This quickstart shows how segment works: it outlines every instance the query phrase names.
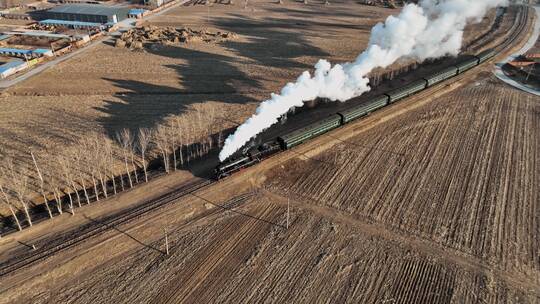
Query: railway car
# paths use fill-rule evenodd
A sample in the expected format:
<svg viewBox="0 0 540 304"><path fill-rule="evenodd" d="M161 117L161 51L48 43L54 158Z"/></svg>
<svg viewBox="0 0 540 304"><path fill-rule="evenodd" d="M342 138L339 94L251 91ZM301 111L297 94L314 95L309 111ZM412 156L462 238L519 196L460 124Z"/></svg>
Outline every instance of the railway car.
<svg viewBox="0 0 540 304"><path fill-rule="evenodd" d="M382 95L377 97L364 104L353 107L343 111L336 113L341 116L342 120L342 124L344 124L363 116L368 114L374 111L387 105L389 98L387 95Z"/></svg>
<svg viewBox="0 0 540 304"><path fill-rule="evenodd" d="M467 58L454 66L444 69L422 79L374 98L366 103L349 108L317 122L308 125L302 128L278 137L275 141L265 143L255 148L249 148L243 151L241 155L234 159L228 160L218 165L215 170L216 178L220 179L257 163L261 161L265 158L282 150L286 150L329 131L378 109L402 99L464 72L488 60L496 55L495 50L491 49L480 53L476 56Z"/></svg>
<svg viewBox="0 0 540 304"><path fill-rule="evenodd" d="M313 123L305 127L287 134L278 137L278 141L281 145L281 148L285 150L302 143L312 138L327 132L340 126L342 120L340 115L335 114L318 122Z"/></svg>
<svg viewBox="0 0 540 304"><path fill-rule="evenodd" d="M456 65L456 66L458 70L458 74L460 74L478 65L478 58L475 57L475 58L468 59Z"/></svg>
<svg viewBox="0 0 540 304"><path fill-rule="evenodd" d="M490 59L496 55L496 54L495 50L491 49L489 49L480 53L476 56L478 59L478 63L480 64Z"/></svg>
<svg viewBox="0 0 540 304"><path fill-rule="evenodd" d="M445 80L455 76L458 74L458 68L454 66L447 68L433 74L429 76L424 78L427 82L427 87L430 87L439 83Z"/></svg>
<svg viewBox="0 0 540 304"><path fill-rule="evenodd" d="M411 83L398 89L389 92L385 94L389 97L389 103L393 103L399 100L409 96L415 93L425 89L427 86L427 81L424 79L420 80L418 80Z"/></svg>

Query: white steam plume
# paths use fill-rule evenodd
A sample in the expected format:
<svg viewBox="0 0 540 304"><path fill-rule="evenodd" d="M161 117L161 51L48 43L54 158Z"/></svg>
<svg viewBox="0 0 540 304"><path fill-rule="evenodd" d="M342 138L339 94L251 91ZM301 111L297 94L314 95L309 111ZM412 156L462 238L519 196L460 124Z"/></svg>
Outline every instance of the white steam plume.
<svg viewBox="0 0 540 304"><path fill-rule="evenodd" d="M262 102L253 115L232 134L227 138L219 155L220 162L226 159L256 135L277 122L278 118L287 113L291 108L303 106L304 101L312 100L318 97L342 101L358 96L370 90L368 75L375 68L385 68L401 58L412 58L419 61L431 58L436 58L446 55L457 55L461 47L464 29L468 20L479 21L489 9L502 5L507 5L507 0L421 0L419 5L411 4L406 5L398 16L389 16L384 24L380 23L373 27L367 49L352 62L332 65L327 61L322 59L316 64L313 77L308 71L303 72L296 82L287 84L278 94L271 93L271 99Z"/></svg>

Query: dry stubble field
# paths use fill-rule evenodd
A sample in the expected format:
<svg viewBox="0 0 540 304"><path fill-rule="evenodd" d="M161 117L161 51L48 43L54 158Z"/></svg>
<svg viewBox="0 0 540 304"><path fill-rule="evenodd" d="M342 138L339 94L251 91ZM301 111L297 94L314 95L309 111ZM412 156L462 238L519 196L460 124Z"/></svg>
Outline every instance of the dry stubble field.
<svg viewBox="0 0 540 304"><path fill-rule="evenodd" d="M163 256L163 242L143 233L150 228L157 230L172 218L154 219L112 241L84 250L76 248L60 255L68 259L56 268L41 268L42 274L4 291L3 301L10 303L73 303L286 302L415 303L505 303L540 302L539 217L538 204L539 164L540 100L500 84L485 72L467 86L368 129L325 151L305 152L259 176L254 184L262 190L232 211L221 212L170 229L171 256ZM285 230L286 208L288 198L291 204L291 227ZM75 263L83 260L89 265L86 271ZM113 258L107 261L99 258L117 251ZM321 139L334 140L338 133L334 132ZM120 249L130 243L133 249L122 253ZM372 117L390 113L392 108ZM370 122L360 122L359 129Z"/></svg>
<svg viewBox="0 0 540 304"><path fill-rule="evenodd" d="M75 249L60 255L67 261L49 270L33 268L44 273L5 292L5 299L14 303L34 302L39 303L201 303L349 302L353 303L540 303L539 212L538 186L540 177L539 153L540 99L500 84L489 72L482 72L468 85L422 105L407 109L414 101L388 108L346 130L333 132L318 140L338 142L324 151L306 147L293 150L297 156L272 168L253 168L246 176L250 184L232 179L220 185L232 191L202 193L182 204L226 203L228 197L259 189L231 210L178 223L170 231L171 255L163 256L163 239L145 236L143 232L172 221L169 215L147 221L139 227L126 231L130 238L124 236L89 249ZM291 206L290 228L285 229L287 201ZM380 124L377 120L399 109L405 110ZM105 262L98 256L115 251L115 257ZM77 260L89 264L87 271L79 268ZM130 243L132 249L123 253L117 250ZM358 135L342 137L356 128Z"/></svg>
<svg viewBox="0 0 540 304"><path fill-rule="evenodd" d="M195 43L160 46L141 52L115 48L112 42L103 43L76 57L59 64L3 92L0 96L0 140L4 152L16 158L22 165L32 169L32 161L28 154L29 149L37 154L45 173L59 174L58 165L51 161L50 157L61 153L91 132L98 132L115 140L115 133L124 128L136 131L141 128L152 128L174 116L181 116L196 108L203 112L216 111L221 119L223 129L237 125L252 113L259 102L269 97L270 93L278 91L286 82L294 80L303 70L310 69L318 59L324 58L333 62L352 61L365 46L372 26L386 17L399 11L358 4L351 1L332 2L329 7L314 1L308 5L286 1L281 6L271 1L250 1L247 10L239 2L232 6L216 4L210 8L199 6L178 7L150 20L150 24L161 26L185 26L215 30L231 31L239 35L236 39L219 44ZM483 22L465 32L468 41L488 30L493 22L495 13L493 10ZM37 183L31 180L32 190L37 190Z"/></svg>
<svg viewBox="0 0 540 304"><path fill-rule="evenodd" d="M196 108L205 113L216 110L224 129L238 124L251 114L259 102L310 67L321 57L337 62L353 59L366 44L370 27L388 15L398 11L357 4L353 2L335 3L328 7L316 2L307 5L286 1L282 6L269 1L251 1L247 10L239 3L233 6L215 4L210 9L210 20L205 6L177 7L151 20L152 24L163 26L184 26L236 32L237 39L220 44L195 43L161 46L138 52L116 48L109 42L103 43L76 57L59 64L3 92L0 96L0 140L3 152L13 156L19 164L33 172L29 149L36 154L46 175L58 175L61 170L52 158L63 153L91 132L97 132L115 140L115 133L124 128L136 131L140 128L152 128L176 116L182 116ZM38 183L34 178L30 179L31 190L37 191ZM2 215L8 216L7 208L1 208Z"/></svg>

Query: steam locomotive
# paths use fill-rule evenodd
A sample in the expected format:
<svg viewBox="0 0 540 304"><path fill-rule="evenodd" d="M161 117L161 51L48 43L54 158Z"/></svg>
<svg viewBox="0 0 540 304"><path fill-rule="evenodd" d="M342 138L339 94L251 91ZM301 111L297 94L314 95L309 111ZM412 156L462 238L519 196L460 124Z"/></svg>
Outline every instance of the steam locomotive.
<svg viewBox="0 0 540 304"><path fill-rule="evenodd" d="M243 169L249 167L278 152L289 149L311 139L348 123L381 108L405 98L460 74L477 66L497 55L494 49L490 49L464 60L453 66L444 69L429 76L413 82L374 98L367 102L361 105L357 105L342 111L336 113L331 116L305 126L292 132L279 136L275 139L257 146L248 148L238 156L220 163L215 170L215 178L219 180Z"/></svg>

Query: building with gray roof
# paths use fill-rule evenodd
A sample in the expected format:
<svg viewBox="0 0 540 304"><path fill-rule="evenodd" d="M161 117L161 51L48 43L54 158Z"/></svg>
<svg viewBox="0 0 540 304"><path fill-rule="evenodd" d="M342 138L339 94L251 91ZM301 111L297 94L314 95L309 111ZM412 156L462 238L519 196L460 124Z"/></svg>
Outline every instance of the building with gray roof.
<svg viewBox="0 0 540 304"><path fill-rule="evenodd" d="M45 13L47 19L51 19L72 21L76 21L105 24L106 23L116 23L127 18L130 8L123 6L110 6L90 4L68 4L55 7L48 10Z"/></svg>

